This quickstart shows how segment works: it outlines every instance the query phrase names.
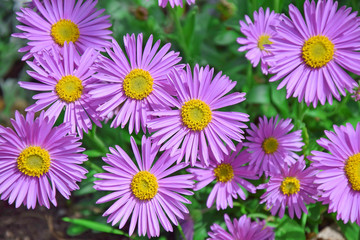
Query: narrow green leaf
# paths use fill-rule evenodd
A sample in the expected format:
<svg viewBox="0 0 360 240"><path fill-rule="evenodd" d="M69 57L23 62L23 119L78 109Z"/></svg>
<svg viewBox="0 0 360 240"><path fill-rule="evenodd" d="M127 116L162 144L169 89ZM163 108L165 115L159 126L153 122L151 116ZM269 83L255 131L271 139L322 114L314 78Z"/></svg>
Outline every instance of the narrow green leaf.
<svg viewBox="0 0 360 240"><path fill-rule="evenodd" d="M70 223L85 227L89 229L90 229L101 232L109 233L126 236L129 237L129 235L122 231L118 229L116 229L106 224L99 223L94 221L83 219L73 219L66 217L65 217L61 219L66 222L70 222Z"/></svg>

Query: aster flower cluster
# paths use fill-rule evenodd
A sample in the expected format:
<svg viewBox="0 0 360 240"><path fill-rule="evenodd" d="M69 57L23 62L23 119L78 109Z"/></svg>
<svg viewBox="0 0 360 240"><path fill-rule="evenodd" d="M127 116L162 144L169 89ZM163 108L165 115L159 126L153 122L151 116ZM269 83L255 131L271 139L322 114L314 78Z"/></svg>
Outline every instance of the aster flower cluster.
<svg viewBox="0 0 360 240"><path fill-rule="evenodd" d="M340 127L334 126L334 132L325 131L326 138L318 139L318 144L329 152L312 151L312 156L301 155L303 146L302 130L295 130L290 118L261 116L246 129L250 117L247 113L227 111L234 106L244 104L246 93L235 91L236 81L211 67L181 63L180 52L172 51L170 43L163 44L152 35L147 38L142 34L126 34L119 42L111 36L109 16L96 8L97 0L62 0L34 0L17 13L20 33L14 33L13 37L27 39L27 45L18 51L25 53L22 59L32 69L26 72L35 81L18 83L22 88L39 92L33 96L35 103L26 108L26 117L17 112L12 122L13 129L0 126L0 198L18 207L23 204L28 208L57 206L56 192L68 199L72 191L79 188L77 183L86 178L87 170L80 165L88 160L80 141L95 125L102 128L102 122L110 121L110 128L143 135L138 143L130 136L131 155L127 153L124 145L109 146L107 155L103 157L103 171L95 174L94 190L107 192L95 203L100 204L111 202L111 206L103 213L109 223L129 230L129 236L136 232L139 236L160 237L161 228L171 233L176 225L191 228L194 223L188 208L195 192L211 188L205 206L210 209L215 205L217 211L233 208L235 201L242 203L252 194L263 191L260 201L271 214L283 218L287 209L290 218L299 218L308 213L307 205L319 201L329 205L329 212L337 212L337 219L360 223L360 214L358 205L360 153L360 122L355 129L349 124ZM360 74L356 67L360 62L358 45L348 44L349 40L359 44L359 19L348 7L337 8L338 3L332 0L306 1L304 5L304 18L295 6L289 5L289 16L262 8L254 12L254 21L248 16L240 24L243 37L237 39L240 52L248 51L245 56L255 68L259 63L264 74L271 74L270 82L281 80L278 89L286 86L287 98L293 96L309 105L332 103L332 97L338 100L357 85L346 71ZM224 218L229 233L215 222L210 228L209 239L275 239L273 228L266 225L266 221L253 220L245 215L233 220L225 213ZM158 6L185 6L182 0L158 0ZM187 5L195 4L195 0L186 0ZM193 232L188 231L186 236L193 237Z"/></svg>
<svg viewBox="0 0 360 240"><path fill-rule="evenodd" d="M312 104L315 108L319 101L323 106L327 100L331 105L334 98L340 101L342 95L346 95L345 89L349 92L358 85L345 70L356 74L360 74L357 66L360 62L358 47L360 42L359 22L356 13L351 13L351 8L342 7L338 9L338 3L331 0L310 1L306 0L304 4L304 18L298 8L291 4L289 6L289 17L272 13L267 9L265 13L262 9L254 13L254 23L246 16L247 25L240 20L241 31L247 38L239 38L238 42L244 46L240 47L239 51L249 50L246 56L255 66L261 61L263 72L273 74L269 82L279 81L278 90L286 86L287 98L291 96L298 98L300 103L303 99L307 105Z"/></svg>

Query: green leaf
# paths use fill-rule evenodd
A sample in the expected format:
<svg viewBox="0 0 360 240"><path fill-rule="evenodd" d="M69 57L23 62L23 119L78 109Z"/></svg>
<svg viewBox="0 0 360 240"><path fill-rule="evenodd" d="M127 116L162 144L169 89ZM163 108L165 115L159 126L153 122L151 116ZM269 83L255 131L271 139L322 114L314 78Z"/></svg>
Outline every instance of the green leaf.
<svg viewBox="0 0 360 240"><path fill-rule="evenodd" d="M63 221L78 225L86 228L101 232L109 233L126 236L129 237L129 235L122 231L118 229L116 229L106 224L99 223L94 221L83 219L73 219L66 217L65 217L61 219L63 220Z"/></svg>
<svg viewBox="0 0 360 240"><path fill-rule="evenodd" d="M280 221L279 225L277 226L275 235L277 240L281 239L286 240L304 240L306 239L304 230L295 220L291 219L285 215Z"/></svg>
<svg viewBox="0 0 360 240"><path fill-rule="evenodd" d="M77 236L83 233L89 229L89 228L79 225L74 224L70 224L70 225L67 229L67 231L66 231L69 236Z"/></svg>
<svg viewBox="0 0 360 240"><path fill-rule="evenodd" d="M352 223L348 222L349 223L345 224L341 221L338 221L338 225L339 225L341 229L343 234L345 235L346 239L357 240L359 240L360 227L356 223Z"/></svg>
<svg viewBox="0 0 360 240"><path fill-rule="evenodd" d="M282 118L286 118L289 117L290 113L289 112L289 102L286 98L286 89L284 88L277 90L277 85L276 83L272 83L270 84L271 90L271 98L272 102L280 111Z"/></svg>
<svg viewBox="0 0 360 240"><path fill-rule="evenodd" d="M193 36L195 28L196 18L198 10L197 6L191 9L191 10L187 15L184 26L183 31L184 32L185 40L187 45L191 45L192 39L193 41Z"/></svg>
<svg viewBox="0 0 360 240"><path fill-rule="evenodd" d="M103 153L97 150L93 150L95 149L91 150L88 150L84 151L84 155L85 154L89 157L100 157L104 155Z"/></svg>
<svg viewBox="0 0 360 240"><path fill-rule="evenodd" d="M217 45L224 46L235 43L237 38L240 35L237 32L230 30L231 31L228 30L220 32L220 34L215 37L214 41Z"/></svg>
<svg viewBox="0 0 360 240"><path fill-rule="evenodd" d="M257 86L251 89L247 95L247 101L248 103L265 104L270 102L269 85L265 84L260 84L262 85L257 85Z"/></svg>

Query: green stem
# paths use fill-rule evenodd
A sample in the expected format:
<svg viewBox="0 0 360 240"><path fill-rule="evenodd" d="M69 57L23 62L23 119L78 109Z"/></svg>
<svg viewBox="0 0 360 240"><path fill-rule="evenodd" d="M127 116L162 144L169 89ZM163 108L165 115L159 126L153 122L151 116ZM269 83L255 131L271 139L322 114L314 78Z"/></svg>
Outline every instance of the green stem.
<svg viewBox="0 0 360 240"><path fill-rule="evenodd" d="M89 161L85 161L84 164L90 168L94 170L98 173L100 173L104 171L101 167L98 166L94 163L90 161L92 160L87 160Z"/></svg>
<svg viewBox="0 0 360 240"><path fill-rule="evenodd" d="M187 61L189 61L189 49L186 43L186 41L184 33L183 28L180 22L180 19L176 11L177 11L177 8L171 8L170 6L170 12L172 13L176 28L178 37L179 37L177 41L178 41L179 44L183 51L184 56Z"/></svg>
<svg viewBox="0 0 360 240"><path fill-rule="evenodd" d="M96 131L96 126L94 125L92 130L91 131L90 130L88 135L93 142L98 148L98 149L102 151L100 152L107 153L108 151L108 150L103 141L97 136Z"/></svg>
<svg viewBox="0 0 360 240"><path fill-rule="evenodd" d="M180 224L177 225L179 226L177 226L183 240L187 240L182 228Z"/></svg>
<svg viewBox="0 0 360 240"><path fill-rule="evenodd" d="M303 214L301 220L301 225L304 230L306 225L308 215L307 214Z"/></svg>
<svg viewBox="0 0 360 240"><path fill-rule="evenodd" d="M280 11L280 0L274 0L274 9L276 13L279 13Z"/></svg>

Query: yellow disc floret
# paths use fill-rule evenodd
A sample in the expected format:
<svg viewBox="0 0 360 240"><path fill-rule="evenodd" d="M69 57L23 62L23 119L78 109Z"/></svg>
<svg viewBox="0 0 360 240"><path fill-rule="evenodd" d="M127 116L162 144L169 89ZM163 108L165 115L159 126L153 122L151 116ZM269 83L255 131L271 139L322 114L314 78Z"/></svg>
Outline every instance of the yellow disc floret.
<svg viewBox="0 0 360 240"><path fill-rule="evenodd" d="M226 163L221 163L223 164L219 164L214 170L214 174L217 180L218 181L223 182L227 182L233 179L234 175L233 167L230 164Z"/></svg>
<svg viewBox="0 0 360 240"><path fill-rule="evenodd" d="M140 200L150 200L155 197L156 193L157 195L158 186L157 177L156 179L155 175L147 171L141 171L134 175L134 176L131 183L131 188L132 192L135 196L137 198Z"/></svg>
<svg viewBox="0 0 360 240"><path fill-rule="evenodd" d="M78 39L80 35L80 32L78 27L75 23L70 20L64 19L59 20L59 21L52 25L51 30L51 35L54 40L58 45L63 46L65 41L68 43L71 42L75 43Z"/></svg>
<svg viewBox="0 0 360 240"><path fill-rule="evenodd" d="M280 187L281 191L284 195L288 195L296 194L300 189L300 182L297 178L293 177L286 177L282 182Z"/></svg>
<svg viewBox="0 0 360 240"><path fill-rule="evenodd" d="M76 77L71 75L67 75L67 76L62 77L58 82L55 88L55 90L60 99L61 99L69 103L77 100L81 97L83 89L82 82L79 78Z"/></svg>
<svg viewBox="0 0 360 240"><path fill-rule="evenodd" d="M148 71L141 69L134 69L128 74L127 74L123 82L123 88L126 96L133 99L141 100L147 97L153 90L153 81L154 81L152 77Z"/></svg>
<svg viewBox="0 0 360 240"><path fill-rule="evenodd" d="M268 138L267 138L263 141L262 146L263 149L266 154L271 154L277 151L279 143L278 143L277 139L273 138L275 137L270 137Z"/></svg>
<svg viewBox="0 0 360 240"><path fill-rule="evenodd" d="M212 118L212 113L210 107L206 103L201 100L197 99L192 99L186 102L185 102L181 109L181 115L184 125L191 129L195 131L199 131L204 129L210 122Z"/></svg>
<svg viewBox="0 0 360 240"><path fill-rule="evenodd" d="M264 45L272 45L270 44L274 43L269 40L270 36L271 35L265 34L261 34L263 35L259 35L261 36L259 37L257 45L260 50L264 50L265 49Z"/></svg>
<svg viewBox="0 0 360 240"><path fill-rule="evenodd" d="M36 177L34 176L39 177L44 174L48 172L50 165L51 160L50 155L48 151L38 146L30 146L26 148L20 153L20 154L17 159L17 166L20 171L29 176Z"/></svg>
<svg viewBox="0 0 360 240"><path fill-rule="evenodd" d="M350 156L347 161L345 165L345 173L348 179L348 181L351 185L352 189L356 191L360 191L360 153L357 153L357 154Z"/></svg>
<svg viewBox="0 0 360 240"><path fill-rule="evenodd" d="M324 66L330 61L333 59L334 51L335 51L334 44L330 41L328 37L319 35L311 37L307 40L306 40L302 48L302 57L304 61L309 67L316 68L320 68Z"/></svg>

